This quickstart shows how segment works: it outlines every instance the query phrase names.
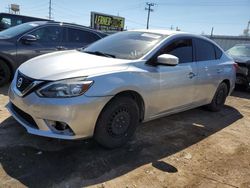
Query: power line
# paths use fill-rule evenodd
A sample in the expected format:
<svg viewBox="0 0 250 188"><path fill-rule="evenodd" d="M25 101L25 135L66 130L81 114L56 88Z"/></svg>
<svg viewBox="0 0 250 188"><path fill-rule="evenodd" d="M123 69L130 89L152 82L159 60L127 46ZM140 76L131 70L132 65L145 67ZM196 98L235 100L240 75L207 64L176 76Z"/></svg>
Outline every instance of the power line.
<svg viewBox="0 0 250 188"><path fill-rule="evenodd" d="M153 9L151 7L155 5L155 3L151 3L147 2L146 5L147 6L149 7L147 8L146 6L145 10L149 11L148 12L147 21L147 30L149 28L149 24L150 12L153 12Z"/></svg>

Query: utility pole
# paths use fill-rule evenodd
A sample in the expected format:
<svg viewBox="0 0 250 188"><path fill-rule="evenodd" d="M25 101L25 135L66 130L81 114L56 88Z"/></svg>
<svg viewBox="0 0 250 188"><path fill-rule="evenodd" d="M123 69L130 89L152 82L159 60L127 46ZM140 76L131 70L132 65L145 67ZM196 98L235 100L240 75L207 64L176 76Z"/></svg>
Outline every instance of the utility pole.
<svg viewBox="0 0 250 188"><path fill-rule="evenodd" d="M249 30L250 26L250 21L249 19L246 29L244 29L243 34L245 36L249 36L249 32L250 28Z"/></svg>
<svg viewBox="0 0 250 188"><path fill-rule="evenodd" d="M144 9L148 11L147 22L147 30L149 28L149 24L150 12L153 12L153 9L151 7L155 5L155 3L151 3L147 2L146 5L147 6L149 6Z"/></svg>
<svg viewBox="0 0 250 188"><path fill-rule="evenodd" d="M52 18L52 17L51 14L52 16L52 11L51 0L49 0L49 20L53 19Z"/></svg>
<svg viewBox="0 0 250 188"><path fill-rule="evenodd" d="M214 27L212 27L210 37L212 38L213 37Z"/></svg>

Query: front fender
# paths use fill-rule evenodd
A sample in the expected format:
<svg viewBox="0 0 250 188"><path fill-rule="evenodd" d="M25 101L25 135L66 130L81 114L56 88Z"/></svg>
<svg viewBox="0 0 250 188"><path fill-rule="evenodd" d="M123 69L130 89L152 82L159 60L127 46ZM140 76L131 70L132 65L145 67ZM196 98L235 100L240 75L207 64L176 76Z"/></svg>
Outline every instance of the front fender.
<svg viewBox="0 0 250 188"><path fill-rule="evenodd" d="M156 73L150 73L146 71L137 71L139 70L131 71L127 70L123 72L110 73L103 75L92 77L88 77L89 80L93 80L95 82L92 86L85 94L86 96L91 97L97 97L114 96L120 92L129 91L134 91L138 93L142 98L144 102L145 108L145 119L149 116L154 113L154 109L157 109L156 102L159 98L160 85L159 84L159 75Z"/></svg>

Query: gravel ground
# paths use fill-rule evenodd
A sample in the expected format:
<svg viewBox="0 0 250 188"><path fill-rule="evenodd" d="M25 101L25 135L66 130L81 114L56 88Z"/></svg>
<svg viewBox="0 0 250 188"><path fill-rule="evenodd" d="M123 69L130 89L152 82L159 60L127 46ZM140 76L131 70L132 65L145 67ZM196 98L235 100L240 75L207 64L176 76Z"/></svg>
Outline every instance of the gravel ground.
<svg viewBox="0 0 250 188"><path fill-rule="evenodd" d="M246 188L250 187L250 141L249 137L250 129L250 92L234 92L232 96L228 97L225 108L216 114L199 108L145 123L138 127L137 132L134 139L124 147L113 150L106 150L96 144L93 140L71 141L65 141L29 135L10 115L4 107L8 100L6 87L0 89L0 187L84 187L88 186L99 187L184 187L239 187Z"/></svg>

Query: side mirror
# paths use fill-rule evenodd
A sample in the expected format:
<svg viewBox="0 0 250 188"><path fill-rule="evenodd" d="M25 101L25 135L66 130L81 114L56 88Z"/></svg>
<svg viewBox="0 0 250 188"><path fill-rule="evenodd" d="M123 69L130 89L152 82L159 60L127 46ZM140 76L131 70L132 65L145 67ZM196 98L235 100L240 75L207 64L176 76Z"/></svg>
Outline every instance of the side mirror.
<svg viewBox="0 0 250 188"><path fill-rule="evenodd" d="M28 34L29 35L24 35L21 39L23 43L28 44L32 43L33 42L37 41L37 40L36 36Z"/></svg>
<svg viewBox="0 0 250 188"><path fill-rule="evenodd" d="M179 58L173 55L167 54L163 54L157 57L157 62L160 64L168 65L173 66L177 65L179 62Z"/></svg>

